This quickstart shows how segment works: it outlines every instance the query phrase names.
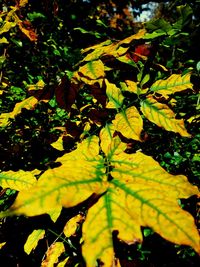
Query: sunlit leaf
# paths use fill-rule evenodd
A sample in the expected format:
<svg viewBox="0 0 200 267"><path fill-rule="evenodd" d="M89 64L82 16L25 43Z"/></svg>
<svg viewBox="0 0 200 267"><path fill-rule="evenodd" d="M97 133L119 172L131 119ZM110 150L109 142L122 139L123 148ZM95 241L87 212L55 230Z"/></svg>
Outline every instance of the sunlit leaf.
<svg viewBox="0 0 200 267"><path fill-rule="evenodd" d="M58 264L58 259L60 255L64 252L65 252L65 248L63 243L61 242L56 242L51 245L47 251L46 255L46 259L42 261L41 267L54 267L57 262Z"/></svg>
<svg viewBox="0 0 200 267"><path fill-rule="evenodd" d="M1 243L0 244L0 249L7 243L5 242Z"/></svg>
<svg viewBox="0 0 200 267"><path fill-rule="evenodd" d="M165 104L160 103L155 100L152 96L148 96L146 99L141 102L141 110L143 114L144 114L146 118L160 127L162 127L166 130L171 131L178 133L182 136L189 137L191 136L187 131L184 125L184 123L183 119L175 119L175 113Z"/></svg>
<svg viewBox="0 0 200 267"><path fill-rule="evenodd" d="M109 159L114 155L112 154L117 154L125 150L126 148L126 144L122 142L118 136L115 136L114 138L115 128L113 124L106 124L106 126L101 130L100 135L100 141L101 141L100 145L103 152L104 152L108 159Z"/></svg>
<svg viewBox="0 0 200 267"><path fill-rule="evenodd" d="M105 191L107 185L103 185L102 181L106 180L105 175L105 170L103 158L99 154L98 137L94 136L85 140L79 144L77 149L57 159L62 165L59 167L53 169L49 169L41 175L36 185L31 189L31 193L23 191L19 193L13 206L12 207L12 213L19 213L31 216L37 215L45 213L49 213L63 206L66 207L71 207L85 200L94 193L101 193Z"/></svg>
<svg viewBox="0 0 200 267"><path fill-rule="evenodd" d="M68 221L65 226L63 231L66 237L69 237L75 234L77 230L77 229L81 222L83 222L84 217L82 216L84 215L79 214L75 216Z"/></svg>
<svg viewBox="0 0 200 267"><path fill-rule="evenodd" d="M171 75L168 79L164 80L158 80L151 86L150 90L157 93L161 94L166 97L167 96L176 92L178 92L183 91L187 89L191 89L192 91L193 86L191 82L190 81L191 74L188 73L183 76L176 74Z"/></svg>
<svg viewBox="0 0 200 267"><path fill-rule="evenodd" d="M58 263L57 267L66 267L66 263L68 262L69 258L68 256L67 258L62 261Z"/></svg>
<svg viewBox="0 0 200 267"><path fill-rule="evenodd" d="M33 185L36 181L36 179L34 175L30 172L22 171L24 170L20 170L16 172L12 171L2 172L0 172L0 186L3 188L9 188L20 191L22 190L26 190L33 186Z"/></svg>
<svg viewBox="0 0 200 267"><path fill-rule="evenodd" d="M33 250L37 247L39 240L43 238L45 234L45 231L41 229L37 229L39 230L35 230L29 235L27 240L24 246L24 251L28 254L30 254L32 250Z"/></svg>
<svg viewBox="0 0 200 267"><path fill-rule="evenodd" d="M27 85L27 89L28 91L37 90L42 90L44 88L45 84L43 80L39 80L36 84L33 84Z"/></svg>
<svg viewBox="0 0 200 267"><path fill-rule="evenodd" d="M114 153L111 163L112 168L111 174L114 179L110 181L110 186L107 191L89 211L83 226L83 234L84 242L82 251L88 267L94 267L97 259L103 261L105 267L110 267L113 263L114 257L112 233L115 229L118 233L118 238L125 241L129 244L142 241L141 226L150 227L155 231L168 240L177 244L182 244L191 246L198 252L200 252L199 239L199 235L194 223L194 219L191 215L180 208L177 201L178 198L186 198L194 194L198 194L198 188L189 184L186 177L182 175L174 176L167 173L156 161L140 152L133 154L127 154L122 152L116 155ZM93 228L93 232L88 230Z"/></svg>
<svg viewBox="0 0 200 267"><path fill-rule="evenodd" d="M109 101L106 106L108 108L115 108L117 109L121 107L123 103L124 97L122 94L121 90L115 84L111 83L106 79L105 78L106 90L106 94L108 98Z"/></svg>
<svg viewBox="0 0 200 267"><path fill-rule="evenodd" d="M124 137L136 140L141 141L141 137L140 137L142 129L143 129L143 121L136 107L132 106L133 107L127 108L128 109L122 111L116 115L114 120L112 122L115 130L121 133Z"/></svg>
<svg viewBox="0 0 200 267"><path fill-rule="evenodd" d="M23 108L28 109L28 110L33 109L35 105L36 105L38 101L39 100L32 96L16 104L12 112L6 113L2 113L0 116L0 127L4 127L9 123L9 119L14 119L16 115L20 114Z"/></svg>

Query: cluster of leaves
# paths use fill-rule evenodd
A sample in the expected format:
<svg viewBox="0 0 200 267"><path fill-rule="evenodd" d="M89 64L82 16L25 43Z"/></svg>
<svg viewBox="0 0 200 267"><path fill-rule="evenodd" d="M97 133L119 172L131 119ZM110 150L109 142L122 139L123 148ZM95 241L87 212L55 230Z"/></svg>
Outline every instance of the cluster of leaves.
<svg viewBox="0 0 200 267"><path fill-rule="evenodd" d="M53 128L47 130L58 131L53 142L48 139L48 145L58 151L56 159L43 169L23 170L5 170L0 173L0 184L3 189L9 188L19 193L10 208L4 211L1 216L6 217L13 215L37 216L44 214L48 214L53 222L58 221L63 208L71 208L82 203L84 210L84 214L79 213L66 223L62 230L66 238L75 234L77 230L81 228L82 236L82 254L88 267L93 267L97 264L107 266L121 266L114 251L114 237L129 244L141 243L143 239L142 227L149 227L165 239L176 244L191 246L196 252L200 254L200 244L199 235L192 215L181 208L179 200L200 194L196 186L191 184L184 175L172 175L162 168L151 153L146 155L142 150L144 144L150 140L152 132L157 132L162 135L169 134L191 140L193 133L187 130L183 118L175 112L179 97L191 95L196 99L195 92L196 88L191 81L191 69L186 65L182 66L182 72L177 74L176 67L172 70L175 58L171 58L163 63L162 53L155 44L159 43L163 50L187 34L182 31L191 13L191 8L187 6L180 6L181 14L176 24L171 24L162 19L155 20L150 22L136 33L119 41L107 40L82 50L83 57L76 65L74 71L68 71L52 94L41 78L37 83L26 86L29 95L14 105L13 110L0 114L0 127L7 130L20 119L22 125L21 130L25 131L26 127L30 128L23 113L37 112L42 113L39 107L43 105L52 117L51 110L56 107L56 111L53 115L50 122ZM42 266L52 266L57 263L60 267L70 263L69 257L65 257L65 249L64 242L55 242L47 249L46 258L42 260ZM24 247L25 252L29 254L35 249L39 241L45 238L45 229L36 229L29 235ZM187 124L195 122L197 118L196 114L189 114ZM20 1L19 6L23 7L28 1ZM171 155L165 153L164 157L174 160ZM35 120L36 126L39 134L41 128ZM22 31L29 37L30 33ZM161 165L168 168L165 163Z"/></svg>

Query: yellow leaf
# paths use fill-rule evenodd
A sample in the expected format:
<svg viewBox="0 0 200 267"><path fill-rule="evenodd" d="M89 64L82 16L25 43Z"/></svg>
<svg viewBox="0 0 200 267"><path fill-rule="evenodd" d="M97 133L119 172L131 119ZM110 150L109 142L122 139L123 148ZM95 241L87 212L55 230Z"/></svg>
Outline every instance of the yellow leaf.
<svg viewBox="0 0 200 267"><path fill-rule="evenodd" d="M115 153L116 154L117 154L125 150L126 148L126 144L122 142L121 141L119 137L117 136L114 137L115 129L113 124L106 124L106 125L101 131L99 136L100 136L101 143L100 144L102 151L104 152L108 159Z"/></svg>
<svg viewBox="0 0 200 267"><path fill-rule="evenodd" d="M66 267L67 266L66 263L68 262L69 258L68 256L66 259L61 262L58 263L57 267Z"/></svg>
<svg viewBox="0 0 200 267"><path fill-rule="evenodd" d="M19 5L20 7L24 7L28 2L28 0L20 0Z"/></svg>
<svg viewBox="0 0 200 267"><path fill-rule="evenodd" d="M6 32L7 32L12 28L16 26L16 22L14 22L6 21L3 25L2 27L1 25L0 31L0 35Z"/></svg>
<svg viewBox="0 0 200 267"><path fill-rule="evenodd" d="M171 131L178 133L182 136L186 137L190 137L191 136L187 131L185 128L183 119L175 119L175 115L173 111L166 105L158 102L151 96L148 96L147 99L141 102L141 110L143 114L144 114L146 118L160 127L162 127L166 130Z"/></svg>
<svg viewBox="0 0 200 267"><path fill-rule="evenodd" d="M118 238L129 244L142 241L141 227L150 227L164 238L177 244L182 244L191 246L198 252L200 252L199 235L195 225L193 217L188 213L182 210L178 204L178 198L187 198L198 193L198 188L190 184L185 176L181 175L174 176L166 172L156 161L140 152L133 154L128 154L121 152L111 158L110 163L112 167L110 185L106 193L100 198L96 204L89 209L86 219L83 225L83 237L84 241L82 251L88 267L94 267L97 259L103 261L105 267L113 266L114 255L112 233L114 230L118 231Z"/></svg>
<svg viewBox="0 0 200 267"><path fill-rule="evenodd" d="M36 90L42 90L44 88L45 84L43 80L39 80L36 84L31 84L27 86L27 90L29 91Z"/></svg>
<svg viewBox="0 0 200 267"><path fill-rule="evenodd" d="M0 38L0 44L9 44L8 40L4 37L2 38Z"/></svg>
<svg viewBox="0 0 200 267"><path fill-rule="evenodd" d="M20 114L22 109L24 108L29 110L34 108L38 101L35 97L32 96L16 104L12 112L6 113L2 113L0 116L0 127L4 127L8 125L9 121L9 119L14 119L16 115Z"/></svg>
<svg viewBox="0 0 200 267"><path fill-rule="evenodd" d="M80 80L82 76L87 79L92 80L96 80L100 78L103 78L105 74L104 71L104 65L102 61L100 60L95 60L97 61L93 61L89 62L83 66L81 66L78 70L78 71L80 78Z"/></svg>
<svg viewBox="0 0 200 267"><path fill-rule="evenodd" d="M57 141L56 141L52 143L51 142L51 146L60 151L63 151L64 150L63 143L63 136L60 136Z"/></svg>
<svg viewBox="0 0 200 267"><path fill-rule="evenodd" d="M22 170L16 171L18 172L10 171L0 172L0 183L1 187L6 188L10 188L19 191L23 190L27 190L31 187L36 183L36 179L34 175L30 172L26 172Z"/></svg>
<svg viewBox="0 0 200 267"><path fill-rule="evenodd" d="M34 250L38 244L39 240L43 238L45 234L45 231L41 229L37 229L39 230L35 230L29 235L27 240L24 246L24 251L28 254L30 254L32 250Z"/></svg>
<svg viewBox="0 0 200 267"><path fill-rule="evenodd" d="M128 109L122 111L116 115L114 120L112 122L115 130L121 133L124 137L136 140L141 141L140 135L143 128L143 121L136 107L132 106L133 107L127 108Z"/></svg>
<svg viewBox="0 0 200 267"><path fill-rule="evenodd" d="M190 123L192 123L194 121L198 121L200 118L200 114L195 115L186 120Z"/></svg>
<svg viewBox="0 0 200 267"><path fill-rule="evenodd" d="M0 244L0 249L7 243L5 242L1 243Z"/></svg>
<svg viewBox="0 0 200 267"><path fill-rule="evenodd" d="M139 30L138 33L137 33L126 38L120 41L115 43L111 43L110 41L101 43L101 44L93 46L83 50L84 53L89 51L92 50L94 50L86 56L82 61L91 61L96 60L104 56L113 56L117 58L123 56L129 49L129 47L127 45L128 44L132 42L134 40L141 39L144 35L146 31L145 29L141 29L143 30ZM126 46L127 47L123 47L123 45L126 45Z"/></svg>
<svg viewBox="0 0 200 267"><path fill-rule="evenodd" d="M69 238L70 236L75 235L75 234L80 223L83 222L84 218L83 215L79 214L75 216L68 221L65 226L63 231L65 235L65 236Z"/></svg>
<svg viewBox="0 0 200 267"><path fill-rule="evenodd" d="M111 83L106 79L105 78L106 90L106 94L108 98L109 102L107 103L106 108L115 108L117 109L121 107L123 103L124 97L121 92L121 91L115 84Z"/></svg>
<svg viewBox="0 0 200 267"><path fill-rule="evenodd" d="M182 76L179 74L175 74L171 75L168 79L164 80L159 80L154 83L151 87L150 90L154 92L158 93L164 96L165 97L176 92L185 91L183 90L189 89L193 90L193 86L191 82L190 81L191 74L189 73L188 73L183 76Z"/></svg>
<svg viewBox="0 0 200 267"><path fill-rule="evenodd" d="M24 191L19 193L11 209L11 213L16 214L24 214L29 216L33 216L45 213L49 213L63 206L66 207L71 207L85 200L94 193L103 193L107 187L102 182L105 178L105 170L103 157L99 155L99 146L98 144L99 140L97 136L93 136L84 140L81 144L78 145L77 149L57 159L62 165L59 167L53 169L49 169L42 174L34 187L29 191Z"/></svg>
<svg viewBox="0 0 200 267"><path fill-rule="evenodd" d="M65 252L65 248L63 243L61 242L56 242L51 245L47 251L46 255L46 259L42 261L41 267L54 267L57 262L58 264L58 259L60 255L64 252Z"/></svg>

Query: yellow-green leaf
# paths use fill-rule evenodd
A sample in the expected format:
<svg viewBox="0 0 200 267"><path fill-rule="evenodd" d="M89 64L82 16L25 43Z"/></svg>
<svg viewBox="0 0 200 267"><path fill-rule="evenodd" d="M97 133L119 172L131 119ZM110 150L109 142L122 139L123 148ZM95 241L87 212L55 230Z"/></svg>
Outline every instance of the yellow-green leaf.
<svg viewBox="0 0 200 267"><path fill-rule="evenodd" d="M146 118L160 127L162 127L166 130L171 131L178 133L182 136L186 137L190 137L191 136L187 131L184 125L184 123L183 119L175 119L175 113L165 104L160 103L153 98L152 96L148 96L145 100L141 102L141 110L143 114L144 114Z"/></svg>
<svg viewBox="0 0 200 267"><path fill-rule="evenodd" d="M3 25L2 27L1 25L0 31L0 35L6 32L7 32L12 28L16 26L16 22L14 22L6 21Z"/></svg>
<svg viewBox="0 0 200 267"><path fill-rule="evenodd" d="M0 244L0 249L7 243L5 242L1 243Z"/></svg>
<svg viewBox="0 0 200 267"><path fill-rule="evenodd" d="M136 140L141 141L141 137L140 137L142 129L143 129L143 121L136 107L132 106L133 107L127 108L128 109L122 111L116 115L114 120L112 122L115 130L121 133L124 137Z"/></svg>
<svg viewBox="0 0 200 267"><path fill-rule="evenodd" d="M23 190L27 190L31 187L36 183L36 179L34 175L30 172L26 172L22 170L18 170L20 171L14 172L15 171L0 172L0 186L3 188L9 188L20 191Z"/></svg>
<svg viewBox="0 0 200 267"><path fill-rule="evenodd" d="M54 267L57 262L58 264L58 259L60 255L64 252L65 252L65 248L63 243L61 242L56 242L51 245L47 251L46 255L46 259L42 261L41 267Z"/></svg>
<svg viewBox="0 0 200 267"><path fill-rule="evenodd" d="M38 101L35 97L32 96L16 104L12 112L6 113L2 113L0 116L0 127L4 127L8 125L9 121L9 119L11 119L15 118L16 115L20 114L22 109L24 108L29 110L34 108Z"/></svg>
<svg viewBox="0 0 200 267"><path fill-rule="evenodd" d="M69 258L68 256L67 258L63 260L63 261L58 263L57 267L66 267L67 266L66 263L68 262Z"/></svg>
<svg viewBox="0 0 200 267"><path fill-rule="evenodd" d="M9 44L8 40L4 37L2 38L0 38L0 44Z"/></svg>
<svg viewBox="0 0 200 267"><path fill-rule="evenodd" d="M121 90L115 84L111 83L106 79L105 78L106 90L106 94L108 98L109 102L107 103L106 108L115 108L117 109L121 107L123 103L124 97L122 94Z"/></svg>
<svg viewBox="0 0 200 267"><path fill-rule="evenodd" d="M28 237L26 242L24 246L24 251L28 254L30 254L32 250L33 250L37 247L39 240L43 238L45 234L45 231L41 229L37 229L39 230L34 230Z"/></svg>
<svg viewBox="0 0 200 267"><path fill-rule="evenodd" d="M82 251L88 267L94 267L97 259L104 262L105 267L113 266L114 256L112 234L114 230L118 231L118 238L130 244L142 241L141 227L150 227L164 238L177 244L182 244L191 246L198 252L200 252L199 235L195 225L193 217L188 213L182 210L178 204L178 198L187 198L198 193L198 188L190 184L185 176L181 175L174 176L166 172L156 161L140 152L133 154L127 154L123 152L113 156L110 163L112 167L111 174L113 178L107 191L98 201L94 206L89 209L86 219L83 225L83 237L84 241Z"/></svg>
<svg viewBox="0 0 200 267"><path fill-rule="evenodd" d="M150 90L154 92L158 93L164 96L165 97L176 92L184 91L184 90L188 89L192 90L193 89L193 85L190 81L191 74L189 73L188 73L183 76L182 76L179 74L174 74L172 75L168 78L164 80L158 80L151 86Z"/></svg>
<svg viewBox="0 0 200 267"><path fill-rule="evenodd" d="M97 136L93 136L93 137L85 139L82 143L78 145L77 149L57 159L62 165L59 167L53 169L49 169L41 175L38 181L34 187L32 187L30 191L19 192L15 202L11 208L11 213L16 214L24 214L29 216L33 216L45 213L50 213L63 206L66 207L71 207L85 200L94 193L103 193L106 189L106 185L104 186L102 182L104 179L105 173L104 160L99 154L99 140Z"/></svg>

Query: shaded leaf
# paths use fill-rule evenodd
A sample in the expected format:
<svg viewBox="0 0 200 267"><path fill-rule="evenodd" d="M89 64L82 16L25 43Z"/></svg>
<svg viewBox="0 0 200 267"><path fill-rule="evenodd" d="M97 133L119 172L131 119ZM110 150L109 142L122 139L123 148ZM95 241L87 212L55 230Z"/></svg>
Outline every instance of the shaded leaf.
<svg viewBox="0 0 200 267"><path fill-rule="evenodd" d="M191 82L190 81L191 74L188 73L183 76L176 74L171 75L168 79L164 80L158 80L151 86L150 90L157 93L161 94L165 97L176 92L178 92L183 91L187 89L191 89L192 91L193 86Z"/></svg>
<svg viewBox="0 0 200 267"><path fill-rule="evenodd" d="M112 122L115 130L121 133L124 137L136 140L141 141L141 137L140 137L143 127L143 121L136 107L132 106L133 107L128 108L125 110L123 110L115 116L115 118Z"/></svg>
<svg viewBox="0 0 200 267"><path fill-rule="evenodd" d="M51 245L47 251L46 255L46 259L42 261L41 267L54 267L57 262L58 264L58 259L60 255L64 252L65 252L65 248L63 243L61 242L56 242Z"/></svg>
<svg viewBox="0 0 200 267"><path fill-rule="evenodd" d="M2 113L0 116L0 127L4 127L9 123L9 119L11 119L15 118L16 115L20 114L23 108L28 109L28 110L33 109L35 105L36 105L38 101L35 97L32 96L16 104L12 112L6 113Z"/></svg>
<svg viewBox="0 0 200 267"><path fill-rule="evenodd" d="M147 99L141 102L141 110L143 114L144 114L146 118L160 127L162 127L166 130L171 131L178 133L182 136L186 137L190 137L191 136L187 131L184 125L184 123L183 119L175 119L175 115L173 111L166 105L158 102L151 96L148 96Z"/></svg>
<svg viewBox="0 0 200 267"><path fill-rule="evenodd" d="M30 254L32 250L34 250L38 244L39 240L43 238L45 234L45 231L41 229L37 229L39 230L35 230L29 235L27 240L24 246L24 251L28 254Z"/></svg>

